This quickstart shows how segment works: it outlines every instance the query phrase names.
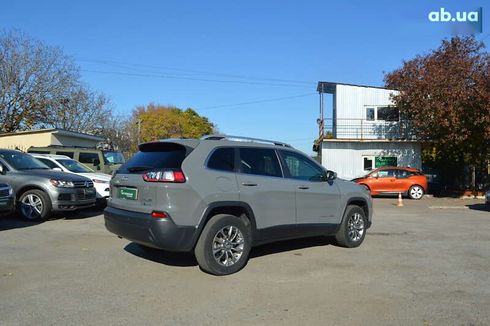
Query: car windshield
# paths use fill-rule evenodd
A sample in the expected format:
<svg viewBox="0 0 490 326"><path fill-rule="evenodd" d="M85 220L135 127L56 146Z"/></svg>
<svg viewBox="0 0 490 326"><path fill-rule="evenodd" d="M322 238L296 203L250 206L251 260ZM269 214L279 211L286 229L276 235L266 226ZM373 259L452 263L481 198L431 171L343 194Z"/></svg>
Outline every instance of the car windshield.
<svg viewBox="0 0 490 326"><path fill-rule="evenodd" d="M0 152L0 157L5 160L8 164L16 170L26 170L45 169L49 169L49 167L37 159L30 155L20 152Z"/></svg>
<svg viewBox="0 0 490 326"><path fill-rule="evenodd" d="M124 156L123 156L121 152L115 151L104 151L103 153L105 162L111 164L124 164L125 162Z"/></svg>
<svg viewBox="0 0 490 326"><path fill-rule="evenodd" d="M88 173L95 172L79 162L75 160L69 159L57 159L56 161L58 162L64 167L70 171L76 173Z"/></svg>

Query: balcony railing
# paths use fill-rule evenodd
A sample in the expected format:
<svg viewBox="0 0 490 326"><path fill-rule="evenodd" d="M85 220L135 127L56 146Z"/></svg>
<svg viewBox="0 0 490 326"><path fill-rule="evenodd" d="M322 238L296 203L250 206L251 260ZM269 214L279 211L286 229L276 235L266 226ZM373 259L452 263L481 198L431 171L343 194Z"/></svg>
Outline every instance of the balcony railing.
<svg viewBox="0 0 490 326"><path fill-rule="evenodd" d="M324 126L324 132L326 136L330 132L333 136L333 138L344 139L382 139L405 140L414 140L415 136L414 132L410 125L410 121L370 121L363 119L325 119Z"/></svg>

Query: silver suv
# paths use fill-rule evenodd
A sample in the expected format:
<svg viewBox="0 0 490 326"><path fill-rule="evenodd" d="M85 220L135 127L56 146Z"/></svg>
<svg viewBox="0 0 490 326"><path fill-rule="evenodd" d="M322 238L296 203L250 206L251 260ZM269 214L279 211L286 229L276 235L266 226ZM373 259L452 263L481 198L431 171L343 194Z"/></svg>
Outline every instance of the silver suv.
<svg viewBox="0 0 490 326"><path fill-rule="evenodd" d="M94 206L95 202L96 193L91 180L85 177L63 172L53 171L47 166L30 155L16 150L0 149L0 182L10 184L15 192L19 211L22 217L28 220L39 220L48 218L53 211L71 211L81 208Z"/></svg>
<svg viewBox="0 0 490 326"><path fill-rule="evenodd" d="M224 275L236 272L246 264L252 246L279 240L314 236L333 235L340 246L357 247L362 243L372 220L372 201L368 192L362 187L348 181L337 179L334 172L326 170L316 162L285 143L249 138L226 136L208 136L201 139L171 139L141 144L138 152L116 172L111 182L111 198L104 212L106 228L114 234L145 246L172 251L193 251L200 266L204 271L217 275Z"/></svg>

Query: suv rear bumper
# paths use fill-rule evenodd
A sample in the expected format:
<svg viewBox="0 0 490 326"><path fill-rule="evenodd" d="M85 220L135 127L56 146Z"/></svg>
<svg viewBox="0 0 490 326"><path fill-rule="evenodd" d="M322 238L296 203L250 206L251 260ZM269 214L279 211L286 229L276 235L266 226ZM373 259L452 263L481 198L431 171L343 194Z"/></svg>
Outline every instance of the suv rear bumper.
<svg viewBox="0 0 490 326"><path fill-rule="evenodd" d="M146 246L171 251L192 251L198 231L198 229L191 226L177 226L170 217L163 219L154 218L149 214L124 210L108 206L104 211L105 226L107 230L121 237Z"/></svg>

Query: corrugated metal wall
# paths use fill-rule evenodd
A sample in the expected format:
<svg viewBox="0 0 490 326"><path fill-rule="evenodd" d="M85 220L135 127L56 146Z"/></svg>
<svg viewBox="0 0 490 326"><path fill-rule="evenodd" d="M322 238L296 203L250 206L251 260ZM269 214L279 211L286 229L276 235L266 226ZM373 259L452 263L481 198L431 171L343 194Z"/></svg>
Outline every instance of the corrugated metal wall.
<svg viewBox="0 0 490 326"><path fill-rule="evenodd" d="M409 166L414 168L421 169L421 144L412 142L366 142L354 141L350 142L342 141L338 142L332 141L323 141L321 147L322 165L328 169L336 172L340 178L351 180L351 179L362 176L369 172L364 170L363 156L380 156L397 157L398 166Z"/></svg>
<svg viewBox="0 0 490 326"><path fill-rule="evenodd" d="M338 84L336 88L334 99L334 121L336 133L333 137L338 138L358 138L379 139L384 137L376 136L376 128L380 126L383 122L378 123L366 121L366 107L387 106L393 104L390 98L390 95L397 92L386 89L358 86L344 85ZM363 132L360 128L364 128ZM368 130L372 128L372 131ZM359 129L357 133L355 131Z"/></svg>

